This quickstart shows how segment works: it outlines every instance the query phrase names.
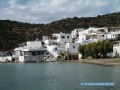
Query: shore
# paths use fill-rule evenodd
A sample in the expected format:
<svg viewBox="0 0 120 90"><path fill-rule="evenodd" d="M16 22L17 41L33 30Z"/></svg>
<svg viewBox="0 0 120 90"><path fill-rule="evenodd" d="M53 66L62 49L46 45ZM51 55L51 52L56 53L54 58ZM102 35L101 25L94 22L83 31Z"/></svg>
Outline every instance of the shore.
<svg viewBox="0 0 120 90"><path fill-rule="evenodd" d="M110 58L108 59L83 59L79 61L82 63L86 63L99 65L110 66L114 67L115 66L120 66L120 58Z"/></svg>
<svg viewBox="0 0 120 90"><path fill-rule="evenodd" d="M120 68L120 58L109 58L107 59L88 59L74 60L64 60L62 61L69 62L76 62L85 63L92 64L101 65L114 67L115 66L119 66ZM0 61L0 63L9 63L11 62L6 62ZM11 63L20 63L17 61L13 62ZM48 60L47 62L49 62Z"/></svg>

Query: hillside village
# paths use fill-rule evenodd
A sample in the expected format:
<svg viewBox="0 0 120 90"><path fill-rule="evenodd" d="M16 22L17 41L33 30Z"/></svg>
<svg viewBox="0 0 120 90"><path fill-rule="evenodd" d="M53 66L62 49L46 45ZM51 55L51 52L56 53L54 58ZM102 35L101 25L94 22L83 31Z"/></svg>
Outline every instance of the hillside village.
<svg viewBox="0 0 120 90"><path fill-rule="evenodd" d="M7 61L11 61L13 57L17 60L21 62L25 62L30 61L34 62L47 61L67 60L77 60L81 59L82 55L78 52L78 48L82 45L86 45L93 42L97 42L99 41L106 40L119 41L120 37L120 30L118 29L114 29L109 31L109 29L105 27L99 28L94 27L90 27L87 29L80 28L72 30L71 33L61 33L63 32L57 33L53 33L51 37L49 36L43 36L41 41L38 40L34 41L28 41L27 40L26 45L21 46L14 49L14 53L13 51L10 59L10 56L6 56L5 53L3 53L1 52L4 57L0 57L0 61L3 62ZM111 57L119 57L120 55L120 43L118 42L117 44L113 45L113 51Z"/></svg>
<svg viewBox="0 0 120 90"><path fill-rule="evenodd" d="M42 36L44 35L46 36L50 36L54 33L61 33L59 32L66 33L71 33L71 31L77 28L81 28L88 29L90 27L108 27L109 32L114 26L114 29L120 28L120 12L116 12L114 13L109 13L105 15L99 15L95 17L76 17L76 16L72 18L63 18L60 20L55 21L48 23L45 24L45 23L34 24L22 22L17 21L5 20L0 20L0 51L4 51L13 49L18 46L18 44L29 41L32 41L36 39L37 37L40 40L42 40Z"/></svg>

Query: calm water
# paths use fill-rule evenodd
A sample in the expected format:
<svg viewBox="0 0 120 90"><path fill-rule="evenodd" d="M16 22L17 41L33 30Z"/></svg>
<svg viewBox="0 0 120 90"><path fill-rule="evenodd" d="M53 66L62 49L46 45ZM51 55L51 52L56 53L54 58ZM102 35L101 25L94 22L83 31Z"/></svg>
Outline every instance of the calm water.
<svg viewBox="0 0 120 90"><path fill-rule="evenodd" d="M51 62L47 63L6 63L0 64L0 90L120 90L120 68L118 67L111 67L96 65L88 64L84 64L77 62ZM110 82L116 84L113 86L81 86L81 83L85 83L86 82L106 82Z"/></svg>

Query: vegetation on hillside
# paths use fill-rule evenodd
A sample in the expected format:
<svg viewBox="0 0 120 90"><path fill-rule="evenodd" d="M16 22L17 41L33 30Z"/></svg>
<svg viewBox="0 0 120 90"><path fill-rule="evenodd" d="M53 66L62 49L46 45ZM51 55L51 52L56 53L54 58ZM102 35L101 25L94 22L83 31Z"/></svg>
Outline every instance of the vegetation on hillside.
<svg viewBox="0 0 120 90"><path fill-rule="evenodd" d="M76 17L63 19L58 21L54 21L50 23L46 24L32 24L19 22L15 21L5 20L0 20L0 50L5 50L12 49L20 43L25 42L29 40L35 40L36 38L41 39L42 37L42 35L46 35L50 36L53 33L59 33L60 31L66 33L70 33L73 29L78 28L88 28L89 26L98 27L116 27L120 26L120 12L116 13L115 13L103 15L99 15L96 17L84 17L80 18Z"/></svg>

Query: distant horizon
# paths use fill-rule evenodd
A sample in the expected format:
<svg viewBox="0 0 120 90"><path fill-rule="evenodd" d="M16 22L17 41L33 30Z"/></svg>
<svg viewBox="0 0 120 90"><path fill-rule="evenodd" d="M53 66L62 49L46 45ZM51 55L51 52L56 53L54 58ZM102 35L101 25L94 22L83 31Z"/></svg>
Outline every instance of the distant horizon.
<svg viewBox="0 0 120 90"><path fill-rule="evenodd" d="M116 12L120 12L120 0L74 0L76 1L68 0L33 0L0 0L0 10L1 12L0 16L0 20L9 20L16 21L33 24L45 24L50 23L54 21L57 21L63 19L68 18L79 17L77 18L86 17L96 17L98 15L103 15Z"/></svg>
<svg viewBox="0 0 120 90"><path fill-rule="evenodd" d="M39 23L33 23L21 21L14 20L6 19L0 19L1 20L7 20L19 22L23 23L34 24L47 24L51 23L55 21L58 21L64 19L77 17L78 18L83 18L81 17L73 16L75 17L69 17L63 18L49 22L45 23L39 22L41 23L37 22ZM102 14L104 15L109 14L118 13L120 12L114 12L110 13ZM82 17L85 18L90 18L93 16L89 17ZM93 17L97 17L98 15L94 16ZM102 15L101 15L101 16L102 16Z"/></svg>

